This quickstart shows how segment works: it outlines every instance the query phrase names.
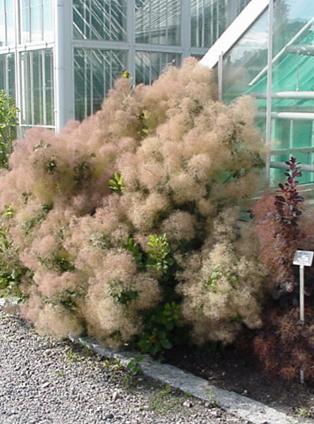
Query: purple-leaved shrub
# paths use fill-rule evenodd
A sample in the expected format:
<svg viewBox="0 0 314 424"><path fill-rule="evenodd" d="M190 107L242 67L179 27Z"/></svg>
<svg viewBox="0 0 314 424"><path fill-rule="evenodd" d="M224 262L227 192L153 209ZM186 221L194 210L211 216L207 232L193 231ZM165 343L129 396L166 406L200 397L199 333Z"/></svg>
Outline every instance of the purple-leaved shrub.
<svg viewBox="0 0 314 424"><path fill-rule="evenodd" d="M247 206L256 189L263 157L261 138L254 125L255 106L250 98L245 97L228 106L218 102L212 73L190 59L179 69L171 67L151 86L139 85L133 89L129 78L119 79L98 113L81 123L70 123L58 134L36 129L29 130L24 139L16 142L8 171L2 171L0 178L0 211L12 210L9 217L2 213L1 224L14 246L17 258L32 277L20 282L25 301L21 307L23 316L30 320L40 332L49 333L59 337L86 332L114 347L136 339L143 350L155 353L171 346L175 326L190 324L195 341L217 340L231 342L243 324L253 329L260 325L260 304L264 291L264 272L257 263L256 240L241 232L237 224L241 206Z"/></svg>

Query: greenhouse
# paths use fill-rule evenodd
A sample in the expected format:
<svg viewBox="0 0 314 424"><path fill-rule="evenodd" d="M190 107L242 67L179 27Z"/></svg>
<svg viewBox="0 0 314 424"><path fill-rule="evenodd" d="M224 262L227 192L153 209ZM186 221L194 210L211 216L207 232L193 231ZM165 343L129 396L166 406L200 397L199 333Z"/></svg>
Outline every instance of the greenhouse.
<svg viewBox="0 0 314 424"><path fill-rule="evenodd" d="M104 96L115 80L124 71L129 71L135 83L151 84L168 64L180 64L184 58L192 55L200 59L206 54L203 63L208 66L217 68L220 96L226 103L243 94L256 96L259 107L259 124L272 151L269 161L271 180L276 180L281 164L292 154L297 155L305 171L302 182L311 183L314 177L313 168L313 74L311 70L313 54L313 26L314 4L311 0L301 0L297 2L290 0L174 0L110 0L106 1L92 0L55 1L51 0L0 0L0 39L0 86L16 99L16 104L20 111L19 126L21 132L30 127L39 126L59 130L70 119L82 119L96 112L100 107Z"/></svg>
<svg viewBox="0 0 314 424"><path fill-rule="evenodd" d="M193 56L202 57L208 49L247 4L249 0L228 0L223 2L207 0L84 0L0 0L0 63L1 67L0 86L16 97L17 106L21 110L20 123L21 130L36 126L61 129L69 119L82 119L98 110L108 89L112 87L114 81L124 70L128 70L136 83L151 83L167 64L180 64L184 57Z"/></svg>

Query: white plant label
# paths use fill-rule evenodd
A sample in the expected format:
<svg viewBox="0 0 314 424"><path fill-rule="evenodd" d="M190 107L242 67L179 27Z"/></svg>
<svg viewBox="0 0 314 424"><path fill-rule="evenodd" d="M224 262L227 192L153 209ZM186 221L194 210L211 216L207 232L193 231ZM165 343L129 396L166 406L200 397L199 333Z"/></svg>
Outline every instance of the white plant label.
<svg viewBox="0 0 314 424"><path fill-rule="evenodd" d="M295 254L293 262L294 265L298 265L300 270L299 274L300 282L299 288L300 294L300 320L303 325L305 321L304 292L304 268L305 266L309 267L312 266L313 259L314 253L313 251L305 251L299 250L295 252Z"/></svg>
<svg viewBox="0 0 314 424"><path fill-rule="evenodd" d="M305 301L304 278L304 266L310 267L312 266L314 253L313 251L307 251L297 250L294 256L293 265L299 266L299 276L300 280L299 284L300 298L299 303L300 301L300 320L301 324L305 324L305 304L304 299ZM304 369L300 369L300 383L304 385Z"/></svg>
<svg viewBox="0 0 314 424"><path fill-rule="evenodd" d="M294 260L293 261L293 265L304 266L308 266L308 267L312 266L313 259L314 255L314 252L312 251L307 251L299 250L295 252Z"/></svg>

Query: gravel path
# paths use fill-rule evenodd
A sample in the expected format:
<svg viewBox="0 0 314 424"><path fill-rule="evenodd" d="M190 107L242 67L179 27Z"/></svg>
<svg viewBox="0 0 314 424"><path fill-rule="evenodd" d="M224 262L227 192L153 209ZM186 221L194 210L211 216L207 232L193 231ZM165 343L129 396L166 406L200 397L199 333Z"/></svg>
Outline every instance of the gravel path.
<svg viewBox="0 0 314 424"><path fill-rule="evenodd" d="M15 317L0 312L0 424L75 424L121 423L128 424L142 423L179 424L246 424L246 422L230 416L220 410L195 399L189 399L185 395L172 392L169 387L161 386L142 378L130 380L127 373L119 364L107 361L101 361L97 358L64 342L58 342L50 338L38 336L33 330Z"/></svg>

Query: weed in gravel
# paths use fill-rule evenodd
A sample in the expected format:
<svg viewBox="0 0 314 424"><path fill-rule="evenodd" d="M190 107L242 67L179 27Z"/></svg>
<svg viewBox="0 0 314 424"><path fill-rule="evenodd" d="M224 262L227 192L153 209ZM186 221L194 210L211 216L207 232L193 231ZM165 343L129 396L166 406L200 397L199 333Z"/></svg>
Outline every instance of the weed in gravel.
<svg viewBox="0 0 314 424"><path fill-rule="evenodd" d="M123 365L122 365L120 360L116 359L109 359L107 358L103 360L102 364L105 369L111 372L116 373L121 373L124 369Z"/></svg>
<svg viewBox="0 0 314 424"><path fill-rule="evenodd" d="M141 365L140 364L143 359L143 355L137 355L135 358L131 359L126 368L125 371L126 372L123 379L123 384L126 388L131 389L129 388L135 387L138 382L138 378L142 373Z"/></svg>
<svg viewBox="0 0 314 424"><path fill-rule="evenodd" d="M149 400L149 409L159 415L164 415L168 413L177 411L181 408L182 404L182 399L178 395L171 387L170 385L166 384L158 391L153 394Z"/></svg>
<svg viewBox="0 0 314 424"><path fill-rule="evenodd" d="M312 418L313 416L310 408L306 407L297 407L295 410L295 414L300 417L305 418Z"/></svg>
<svg viewBox="0 0 314 424"><path fill-rule="evenodd" d="M80 354L71 349L70 349L65 352L65 353L67 360L72 363L78 362L82 360L82 358Z"/></svg>
<svg viewBox="0 0 314 424"><path fill-rule="evenodd" d="M213 389L209 388L206 393L207 393L209 403L211 408L213 408L219 406L215 398L215 393L214 395Z"/></svg>

